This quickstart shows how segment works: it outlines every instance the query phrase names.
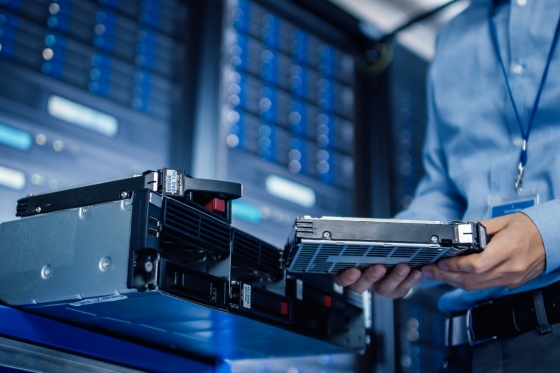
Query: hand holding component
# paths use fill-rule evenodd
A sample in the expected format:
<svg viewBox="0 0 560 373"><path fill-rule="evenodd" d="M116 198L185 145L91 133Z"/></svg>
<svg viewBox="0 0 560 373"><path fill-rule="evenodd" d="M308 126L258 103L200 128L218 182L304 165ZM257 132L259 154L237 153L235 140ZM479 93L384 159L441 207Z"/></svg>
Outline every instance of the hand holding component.
<svg viewBox="0 0 560 373"><path fill-rule="evenodd" d="M361 271L357 268L350 268L336 275L334 278L336 284L342 286L349 286L355 293L362 293L368 289L372 290L373 293L394 299L405 296L409 291L422 277L422 273L417 270L411 270L407 264L400 263L394 269L387 274L387 270L385 266L381 265L374 265Z"/></svg>
<svg viewBox="0 0 560 373"><path fill-rule="evenodd" d="M431 264L421 268L424 277L444 282L467 291L483 289L498 286L509 288L515 288L542 274L545 269L545 250L539 230L530 218L524 214L519 212L514 214L500 217L480 222L486 227L487 233L493 238L481 253L441 260L438 264Z"/></svg>

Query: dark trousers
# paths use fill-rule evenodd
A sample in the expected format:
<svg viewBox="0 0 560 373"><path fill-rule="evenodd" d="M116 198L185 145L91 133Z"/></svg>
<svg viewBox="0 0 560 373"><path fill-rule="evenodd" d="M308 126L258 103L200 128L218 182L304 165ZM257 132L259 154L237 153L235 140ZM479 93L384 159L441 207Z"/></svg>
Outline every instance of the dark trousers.
<svg viewBox="0 0 560 373"><path fill-rule="evenodd" d="M468 372L477 373L500 372L509 373L526 372L537 373L560 372L560 324L552 325L552 332L543 335L537 330L525 333L513 338L491 341L474 346L463 345L452 348L449 352L447 364L440 369L439 373L459 373Z"/></svg>

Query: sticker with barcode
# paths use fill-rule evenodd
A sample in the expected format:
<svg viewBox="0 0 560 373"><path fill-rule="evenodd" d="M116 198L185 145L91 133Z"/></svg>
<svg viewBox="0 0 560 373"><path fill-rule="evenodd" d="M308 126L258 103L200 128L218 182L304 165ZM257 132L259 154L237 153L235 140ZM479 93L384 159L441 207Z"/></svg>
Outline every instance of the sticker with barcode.
<svg viewBox="0 0 560 373"><path fill-rule="evenodd" d="M181 194L180 188L181 186L180 174L177 170L167 169L165 171L165 192L171 194Z"/></svg>
<svg viewBox="0 0 560 373"><path fill-rule="evenodd" d="M89 305L107 302L117 301L125 299L127 299L127 297L123 295L113 295L111 296L102 297L84 300L78 302L70 303L69 305L78 307L79 306Z"/></svg>
<svg viewBox="0 0 560 373"><path fill-rule="evenodd" d="M252 289L251 285L245 284L243 284L242 294L242 306L245 308L251 309L251 293Z"/></svg>

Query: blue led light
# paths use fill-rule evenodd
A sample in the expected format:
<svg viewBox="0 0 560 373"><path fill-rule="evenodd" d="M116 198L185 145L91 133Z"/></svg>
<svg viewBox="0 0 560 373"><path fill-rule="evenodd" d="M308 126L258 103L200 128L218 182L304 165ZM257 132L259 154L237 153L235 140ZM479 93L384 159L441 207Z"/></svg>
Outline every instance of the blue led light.
<svg viewBox="0 0 560 373"><path fill-rule="evenodd" d="M146 101L150 100L151 92L151 86L148 85L144 86L136 86L133 91L133 95L138 98L144 101Z"/></svg>
<svg viewBox="0 0 560 373"><path fill-rule="evenodd" d="M104 12L98 12L96 15L96 21L99 23L103 23L105 22L107 18L107 14Z"/></svg>
<svg viewBox="0 0 560 373"><path fill-rule="evenodd" d="M229 127L229 133L237 135L240 131L240 126L236 124L231 124Z"/></svg>
<svg viewBox="0 0 560 373"><path fill-rule="evenodd" d="M96 54L92 56L91 61L92 66L99 66L102 62L103 60L101 56L97 54Z"/></svg>
<svg viewBox="0 0 560 373"><path fill-rule="evenodd" d="M93 45L97 48L101 48L103 47L105 42L103 38L99 36L96 36L93 41Z"/></svg>
<svg viewBox="0 0 560 373"><path fill-rule="evenodd" d="M52 16L48 18L47 23L50 28L54 28L57 27L58 23L58 19L56 17Z"/></svg>
<svg viewBox="0 0 560 373"><path fill-rule="evenodd" d="M307 62L308 60L308 51L309 35L301 30L296 30L293 34L294 41L292 45L292 56L296 61Z"/></svg>
<svg viewBox="0 0 560 373"><path fill-rule="evenodd" d="M246 145L245 140L245 116L243 113L239 113L239 119L237 122L238 127L239 125L239 130L237 134L239 140L238 147L243 148L245 148Z"/></svg>
<svg viewBox="0 0 560 373"><path fill-rule="evenodd" d="M54 35L50 34L45 37L45 45L49 47L52 47L56 42L56 37Z"/></svg>
<svg viewBox="0 0 560 373"><path fill-rule="evenodd" d="M93 93L97 93L98 92L100 87L99 88L99 83L94 81L95 82L90 82L88 86L89 90Z"/></svg>
<svg viewBox="0 0 560 373"><path fill-rule="evenodd" d="M29 133L10 127L0 124L0 143L20 150L27 151L31 148L32 144L32 137Z"/></svg>
<svg viewBox="0 0 560 373"><path fill-rule="evenodd" d="M257 206L236 200L232 201L232 213L233 217L248 221L254 223L261 223L262 219L261 209Z"/></svg>
<svg viewBox="0 0 560 373"><path fill-rule="evenodd" d="M246 1L239 1L239 7L235 11L236 17L233 23L234 27L240 30L249 31L250 24L251 8L251 4L249 1L245 2Z"/></svg>
<svg viewBox="0 0 560 373"><path fill-rule="evenodd" d="M97 67L105 68L106 69L110 69L112 65L112 58L108 56L99 54L94 54L96 55L92 56L91 61L92 66Z"/></svg>
<svg viewBox="0 0 560 373"><path fill-rule="evenodd" d="M94 80L98 80L101 76L101 71L99 69L95 68L90 70L90 79L96 81Z"/></svg>
<svg viewBox="0 0 560 373"><path fill-rule="evenodd" d="M52 66L49 62L45 62L44 64L43 62L41 69L43 73L48 75L49 74L52 72Z"/></svg>
<svg viewBox="0 0 560 373"><path fill-rule="evenodd" d="M263 22L266 24L263 28L263 35L262 40L264 44L277 48L278 48L280 39L280 21L278 17L271 14L268 14L263 17Z"/></svg>

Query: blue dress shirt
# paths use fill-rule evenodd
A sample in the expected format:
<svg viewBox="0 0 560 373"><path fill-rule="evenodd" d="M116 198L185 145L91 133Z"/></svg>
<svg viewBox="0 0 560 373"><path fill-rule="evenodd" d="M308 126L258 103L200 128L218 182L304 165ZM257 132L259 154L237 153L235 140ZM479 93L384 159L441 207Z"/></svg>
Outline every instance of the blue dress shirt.
<svg viewBox="0 0 560 373"><path fill-rule="evenodd" d="M490 218L489 203L496 198L506 199L515 194L514 185L522 142L521 135L499 63L492 45L488 23L488 12L493 0L473 0L469 7L444 27L438 38L436 55L430 69L428 88L429 118L424 151L424 165L426 173L416 191L414 200L410 207L395 217L405 219L427 219L448 222L455 219L474 221ZM439 306L445 312L465 310L479 302L541 287L560 280L560 45L552 57L549 73L528 142L528 156L523 183L523 191L538 191L540 203L523 211L537 226L543 239L546 255L546 268L543 274L515 289L496 287L488 289L468 292L458 289L446 294L441 298ZM494 18L501 52L515 100L526 129L560 14L560 0L513 0L497 5Z"/></svg>

